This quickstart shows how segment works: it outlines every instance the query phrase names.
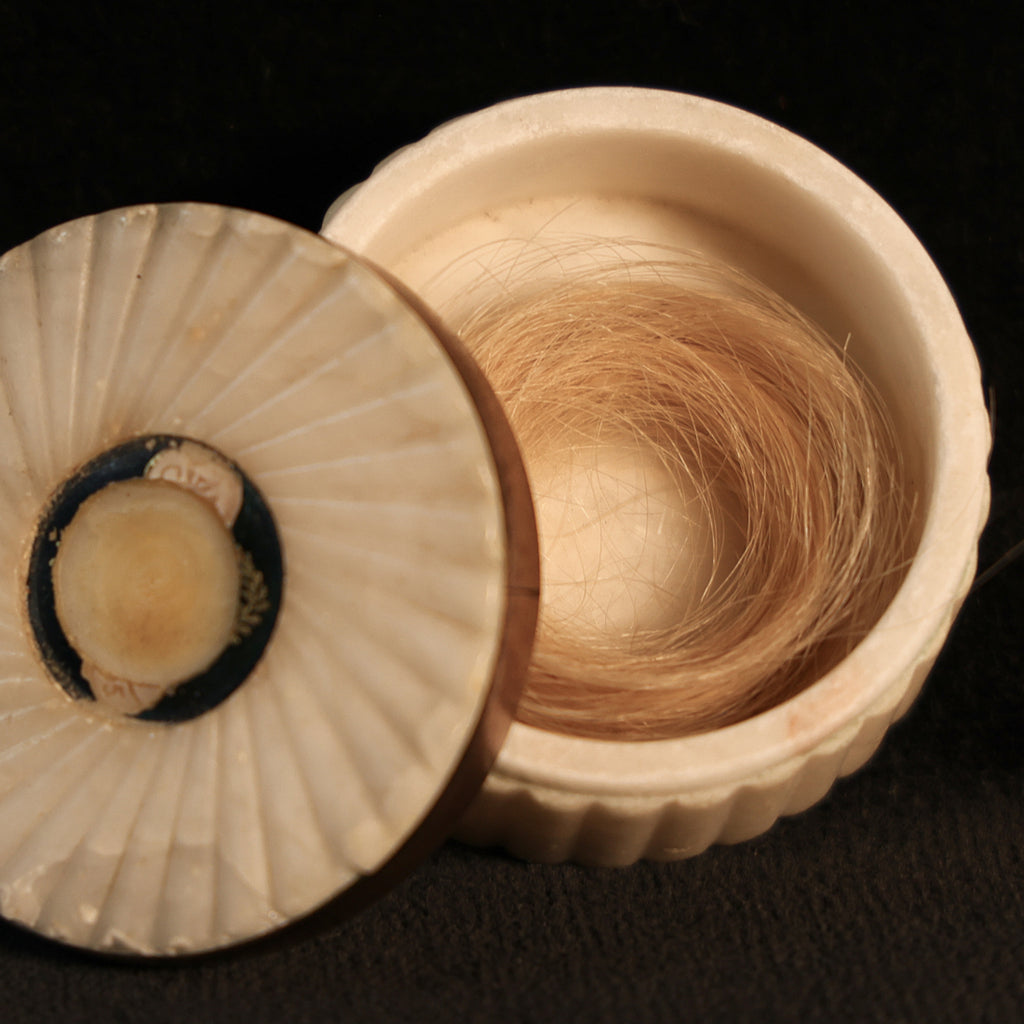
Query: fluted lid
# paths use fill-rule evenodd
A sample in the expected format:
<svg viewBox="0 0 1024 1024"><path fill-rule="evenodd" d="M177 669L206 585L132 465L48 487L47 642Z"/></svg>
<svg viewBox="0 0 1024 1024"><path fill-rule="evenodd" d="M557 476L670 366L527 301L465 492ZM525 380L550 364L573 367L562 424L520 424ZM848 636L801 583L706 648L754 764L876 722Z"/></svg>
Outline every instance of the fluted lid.
<svg viewBox="0 0 1024 1024"><path fill-rule="evenodd" d="M6 918L48 936L92 950L158 955L203 952L255 938L328 907L344 913L438 841L482 780L507 727L529 654L537 597L536 542L526 481L507 424L479 372L443 330L373 269L318 237L259 214L188 203L117 210L65 224L10 252L0 262L0 530L0 909Z"/></svg>

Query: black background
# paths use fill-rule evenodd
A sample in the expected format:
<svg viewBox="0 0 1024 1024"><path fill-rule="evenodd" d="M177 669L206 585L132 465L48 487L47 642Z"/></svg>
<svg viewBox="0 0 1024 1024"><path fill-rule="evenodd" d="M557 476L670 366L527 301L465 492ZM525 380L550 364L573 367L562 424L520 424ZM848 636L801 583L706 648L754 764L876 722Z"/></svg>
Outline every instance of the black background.
<svg viewBox="0 0 1024 1024"><path fill-rule="evenodd" d="M855 170L899 211L928 248L960 304L997 405L992 517L980 551L985 568L1024 537L1024 467L1021 459L1024 325L1021 104L1024 34L1013 4L758 3L693 0L404 4L143 4L120 11L113 5L0 3L0 251L70 218L136 202L201 200L259 209L316 230L328 204L387 154L446 119L525 92L585 84L647 84L710 96L766 116L815 142ZM863 1021L1024 1020L1024 642L1020 633L1024 559L1011 565L970 597L922 697L865 770L838 785L824 803L743 847L717 848L692 861L611 871L531 864L449 843L386 899L347 924L264 951L201 963L155 967L97 963L0 924L0 1021L534 1021Z"/></svg>

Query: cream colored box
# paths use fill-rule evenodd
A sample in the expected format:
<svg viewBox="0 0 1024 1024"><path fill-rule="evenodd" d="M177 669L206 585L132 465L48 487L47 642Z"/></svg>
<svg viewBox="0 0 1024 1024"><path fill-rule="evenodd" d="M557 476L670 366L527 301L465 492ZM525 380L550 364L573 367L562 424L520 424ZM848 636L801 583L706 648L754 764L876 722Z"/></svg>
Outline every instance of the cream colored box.
<svg viewBox="0 0 1024 1024"><path fill-rule="evenodd" d="M387 159L366 182L343 195L327 213L323 235L384 267L455 323L470 274L479 281L492 258L510 267L509 245L556 246L570 238L629 239L695 249L758 277L837 337L851 337L850 350L891 409L916 496L921 538L899 593L874 629L842 663L797 696L769 711L730 727L678 740L603 743L514 725L484 788L458 829L459 837L538 860L623 865L642 857L673 859L697 854L712 843L741 841L763 832L781 815L799 812L821 798L837 778L861 766L918 693L974 576L977 542L990 503L985 461L991 441L976 357L950 293L924 249L890 207L850 171L809 143L762 119L704 98L644 89L592 88L525 97L458 119Z"/></svg>

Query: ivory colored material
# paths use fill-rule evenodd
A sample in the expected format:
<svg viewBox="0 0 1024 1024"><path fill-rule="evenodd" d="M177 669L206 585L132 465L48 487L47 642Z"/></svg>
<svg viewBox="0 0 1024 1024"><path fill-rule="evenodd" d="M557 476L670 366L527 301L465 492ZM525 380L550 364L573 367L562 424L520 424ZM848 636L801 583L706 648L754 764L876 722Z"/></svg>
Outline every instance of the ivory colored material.
<svg viewBox="0 0 1024 1024"><path fill-rule="evenodd" d="M601 88L552 93L512 101L449 123L385 161L365 183L343 195L327 215L322 233L391 270L456 328L481 298L522 287L521 273L546 253L566 271L633 250L633 241L699 251L760 279L839 339L882 394L893 416L916 509L919 540L903 585L877 625L843 662L796 697L766 712L727 728L681 739L615 743L568 737L515 724L483 791L458 829L460 838L499 845L529 859L623 865L641 857L669 859L694 855L713 843L747 839L823 797L836 778L861 766L918 692L974 575L977 540L989 507L986 459L990 441L976 358L953 301L936 268L900 218L858 178L814 146L752 115L697 97L640 89ZM557 583L564 560L544 565L546 581ZM541 506L541 536L552 533Z"/></svg>
<svg viewBox="0 0 1024 1024"><path fill-rule="evenodd" d="M542 459L531 474L539 528L546 532L539 538L545 561L545 608L551 622L592 637L632 631L640 621L649 628L666 628L682 606L697 601L716 570L711 555L711 530L696 495L690 495L689 508L679 502L680 485L651 452L624 444L580 447L566 473ZM592 581L584 592L580 579Z"/></svg>
<svg viewBox="0 0 1024 1024"><path fill-rule="evenodd" d="M487 434L466 386L433 332L377 275L320 238L264 216L207 205L135 207L66 223L0 259L0 447L6 455L0 483L0 744L0 909L5 916L50 937L97 950L151 954L191 953L250 939L305 915L381 867L418 829L465 756L484 706L507 625L505 523L498 476ZM163 723L101 713L88 700L72 700L48 675L25 623L24 559L41 512L62 481L100 452L134 436L165 433L194 437L236 462L265 498L276 522L285 563L284 595L274 634L253 672L229 698L193 720Z"/></svg>
<svg viewBox="0 0 1024 1024"><path fill-rule="evenodd" d="M241 478L224 462L207 449L193 442L185 441L178 445L166 448L153 457L146 468L145 478L152 480L165 480L198 495L211 504L224 524L230 529L234 524L243 503L243 486Z"/></svg>
<svg viewBox="0 0 1024 1024"><path fill-rule="evenodd" d="M240 577L234 543L212 504L185 489L164 481L138 479L112 482L82 503L62 535L52 574L57 613L65 635L86 663L107 677L126 683L126 692L139 695L128 710L137 711L150 707L175 686L209 668L229 643L237 613Z"/></svg>

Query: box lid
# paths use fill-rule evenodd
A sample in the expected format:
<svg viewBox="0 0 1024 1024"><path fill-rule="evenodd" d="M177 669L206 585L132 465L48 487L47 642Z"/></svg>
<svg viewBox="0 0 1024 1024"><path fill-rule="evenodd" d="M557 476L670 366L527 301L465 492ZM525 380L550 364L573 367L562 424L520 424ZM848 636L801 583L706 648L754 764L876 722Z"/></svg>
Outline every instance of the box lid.
<svg viewBox="0 0 1024 1024"><path fill-rule="evenodd" d="M482 781L508 727L529 658L538 596L537 544L528 487L511 432L487 383L455 340L384 274L319 237L265 216L206 204L119 209L54 228L0 260L0 443L8 454L0 489L5 588L0 616L0 910L7 919L58 940L95 951L150 955L197 954L253 939L315 914L342 914L373 896L441 840ZM241 597L221 628L210 592L215 586Z"/></svg>

